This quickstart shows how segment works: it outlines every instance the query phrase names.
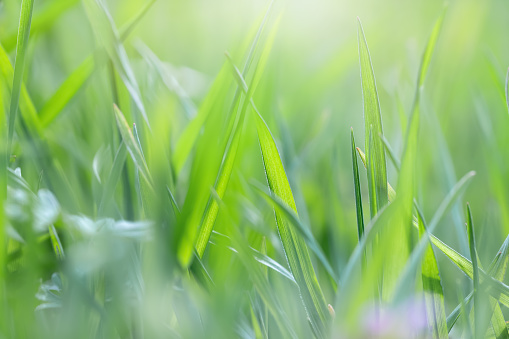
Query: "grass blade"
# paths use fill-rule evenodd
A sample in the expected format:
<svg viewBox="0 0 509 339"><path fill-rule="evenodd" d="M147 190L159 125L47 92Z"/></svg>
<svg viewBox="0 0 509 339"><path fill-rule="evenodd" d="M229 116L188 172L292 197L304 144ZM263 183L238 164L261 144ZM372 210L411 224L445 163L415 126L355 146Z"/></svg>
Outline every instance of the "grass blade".
<svg viewBox="0 0 509 339"><path fill-rule="evenodd" d="M230 135L223 157L223 160L216 179L215 190L221 200L226 190L233 168L240 141L245 118L255 90L259 81L260 77L264 70L274 41L277 25L274 25L264 46L258 63L254 69L254 74L249 88L244 99L243 106L239 112ZM196 244L196 249L200 257L202 256L213 228L218 212L219 207L216 201L212 200L209 204L205 213L205 217L199 232ZM227 58L233 69L234 75L241 76L241 74L227 53Z"/></svg>
<svg viewBox="0 0 509 339"><path fill-rule="evenodd" d="M388 201L387 182L387 172L384 145L378 136L383 134L381 113L376 84L375 77L367 44L360 20L358 20L358 32L359 54L364 111L365 133L365 144L366 154L368 161L367 166L371 217L374 217L379 210L386 205Z"/></svg>
<svg viewBox="0 0 509 339"><path fill-rule="evenodd" d="M433 338L448 338L448 329L444 302L443 289L436 259L431 243L428 240L428 245L425 252L421 266L423 288L425 296L426 310L427 314L428 324L432 331ZM429 239L424 219L419 209L418 214L419 233L420 237L424 237Z"/></svg>
<svg viewBox="0 0 509 339"><path fill-rule="evenodd" d="M315 254L324 267L335 282L338 280L338 275L334 272L321 247L312 234L310 230L309 226L303 224L294 210L290 207L278 197L271 194L257 184L252 186L266 199L273 208L283 214L305 240L306 244Z"/></svg>
<svg viewBox="0 0 509 339"><path fill-rule="evenodd" d="M470 254L473 270L473 300L474 304L473 308L474 314L474 330L475 338L481 338L484 332L481 326L481 300L480 283L479 272L478 257L476 249L474 232L473 227L473 220L470 206L467 202L467 231L469 244Z"/></svg>
<svg viewBox="0 0 509 339"><path fill-rule="evenodd" d="M314 333L319 338L326 337L328 332L328 326L330 316L324 296L317 279L309 254L308 249L304 241L288 223L288 221L280 212L276 210L276 221L279 233L290 269L296 280ZM262 117L256 113L256 123L261 150L267 179L271 191L293 210L297 213L295 202L291 190L278 150L271 133Z"/></svg>
<svg viewBox="0 0 509 339"><path fill-rule="evenodd" d="M226 101L229 82L222 78L227 74L220 74L221 81L217 83L219 92L202 106L198 115L190 124L189 135L182 135L187 139L180 139L190 141L184 148L180 148L187 153L177 154L179 148L174 155L179 155L180 166L183 165L202 127L204 131L196 146L196 151L191 170L191 183L183 207L176 239L177 255L181 265L186 268L192 259L193 250L197 245L196 240L200 241L198 247L202 254L207 244L207 239L210 235L218 210L217 201L211 199L210 188L218 185L219 193L223 195L227 185L234 161L234 152L225 158L232 143L235 149L239 144L242 125L238 123L250 100L246 100L238 112L239 116L232 113L239 108L241 89L237 89L226 115L223 110L228 106ZM265 25L268 12L266 12L251 45L244 69L246 74L251 64L255 48L258 44L260 35ZM252 83L252 90L256 89L256 79L262 74L256 71ZM226 126L227 133L219 133ZM236 139L236 141L229 137L231 132ZM239 128L235 137L235 126ZM207 211L207 205L212 207ZM215 146L210 147L213 141ZM223 176L222 169L226 170ZM264 49L266 54L269 49ZM226 66L222 72L227 70ZM207 170L203 170L206 166Z"/></svg>
<svg viewBox="0 0 509 339"><path fill-rule="evenodd" d="M21 11L19 24L16 51L16 56L10 105L8 129L7 150L7 163L9 160L13 139L15 122L18 109L20 95L24 69L25 65L25 58L30 32L31 19L32 17L34 0L23 0L21 6Z"/></svg>
<svg viewBox="0 0 509 339"><path fill-rule="evenodd" d="M45 4L47 4L43 9L35 13L34 13L32 21L31 28L32 34L36 34L41 33L48 30L51 26L54 21L62 14L66 11L71 8L79 2L79 0L70 0L62 1L58 0L54 0L49 3L46 0ZM15 32L10 32L12 33L2 37L1 40L2 45L10 52L16 44L16 40L17 36Z"/></svg>
<svg viewBox="0 0 509 339"><path fill-rule="evenodd" d="M83 86L90 77L95 68L97 60L102 60L104 50L97 50L96 52L90 55L71 73L39 111L39 116L43 127L49 126L58 116L65 107ZM124 41L136 26L145 14L156 0L153 0L146 3L146 5L126 24L120 29L120 42Z"/></svg>
<svg viewBox="0 0 509 339"><path fill-rule="evenodd" d="M65 254L59 237L54 225L50 225L49 228L49 232L52 245L53 249L58 260L62 260L65 258Z"/></svg>
<svg viewBox="0 0 509 339"><path fill-rule="evenodd" d="M417 81L417 88L416 93L418 94L424 83L432 57L433 53L435 49L442 26L443 20L445 16L447 7L445 7L440 16L437 20L434 26L431 34L429 38L425 49L422 57ZM416 101L419 101L417 96Z"/></svg>
<svg viewBox="0 0 509 339"><path fill-rule="evenodd" d="M137 168L139 169L143 177L149 185L152 185L152 181L147 165L145 161L141 150L137 143L131 130L124 116L118 107L114 104L114 109L116 121L122 137L122 139Z"/></svg>
<svg viewBox="0 0 509 339"><path fill-rule="evenodd" d="M97 39L105 49L130 94L133 101L140 112L148 127L150 128L150 124L145 109L137 82L132 69L126 52L120 40L120 36L116 29L115 25L112 18L104 4L101 0L86 0L84 3L87 14Z"/></svg>
<svg viewBox="0 0 509 339"><path fill-rule="evenodd" d="M354 182L354 187L356 206L357 221L358 231L358 235L359 241L362 237L364 232L364 225L362 203L362 198L361 193L359 173L358 168L357 155L354 136L353 129L351 129L351 134L352 156L352 162Z"/></svg>

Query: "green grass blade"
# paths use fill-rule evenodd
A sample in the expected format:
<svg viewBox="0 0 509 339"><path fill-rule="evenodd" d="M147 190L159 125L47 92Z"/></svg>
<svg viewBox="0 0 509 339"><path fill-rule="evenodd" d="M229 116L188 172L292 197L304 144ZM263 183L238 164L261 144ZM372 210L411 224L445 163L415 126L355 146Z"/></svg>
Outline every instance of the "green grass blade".
<svg viewBox="0 0 509 339"><path fill-rule="evenodd" d="M152 185L152 180L146 163L142 152L136 141L132 132L124 116L118 107L114 104L114 110L118 128L119 128L123 141L136 166L140 171L143 177L149 185Z"/></svg>
<svg viewBox="0 0 509 339"><path fill-rule="evenodd" d="M398 191L399 193L393 203L397 206L398 212L390 224L385 233L381 234L380 238L384 246L391 244L387 249L387 257L384 263L383 284L382 296L387 300L393 299L395 293L399 293L399 289L394 289L402 272L405 267L411 251L410 245L412 240L411 237L412 223L413 201L416 183L415 182L415 171L417 159L417 148L420 114L419 109L415 109L410 118L401 168L398 179Z"/></svg>
<svg viewBox="0 0 509 339"><path fill-rule="evenodd" d="M62 84L51 98L44 105L39 112L40 119L43 126L46 127L55 120L55 119L68 103L76 94L93 72L95 63L93 56L88 56L73 72Z"/></svg>
<svg viewBox="0 0 509 339"><path fill-rule="evenodd" d="M70 0L62 1L58 0L54 0L50 2L46 1L43 9L35 13L34 13L31 26L31 30L32 34L36 34L41 33L48 30L52 25L55 20L63 13L77 4L80 0ZM12 33L2 37L1 39L1 43L6 49L10 51L16 44L17 35L14 31Z"/></svg>
<svg viewBox="0 0 509 339"><path fill-rule="evenodd" d="M253 95L262 74L266 66L269 54L272 48L277 30L277 25L274 25L263 47L260 58L254 69L253 77L242 106L230 135L229 140L223 155L223 160L216 179L215 190L221 200L222 199L228 185L232 172L242 134L242 130L249 105L251 104ZM205 217L199 232L196 244L196 249L200 257L203 256L204 251L213 228L218 212L219 207L216 201L212 199L205 213ZM242 77L242 76L227 53L227 58L233 69L234 75Z"/></svg>
<svg viewBox="0 0 509 339"><path fill-rule="evenodd" d="M87 14L97 39L104 48L115 67L130 94L132 99L150 129L150 125L140 92L136 78L132 69L126 52L121 42L119 33L117 31L112 18L104 4L101 0L86 0L84 3Z"/></svg>
<svg viewBox="0 0 509 339"><path fill-rule="evenodd" d="M431 236L431 240L434 245L437 240L432 234L442 218L462 193L475 174L475 172L469 172L461 178L458 182L449 192L436 211L427 229L428 232ZM406 264L406 265L399 278L399 281L396 290L402 290L407 287L413 276L415 276L418 265L422 262L422 258L428 245L428 239L422 237L414 248L410 257ZM414 222L414 226L418 229L418 223Z"/></svg>
<svg viewBox="0 0 509 339"><path fill-rule="evenodd" d="M18 29L16 52L16 57L14 69L13 83L12 88L9 115L7 147L7 162L9 159L13 141L15 122L18 108L24 69L25 65L25 58L30 32L30 28L33 9L34 0L23 0L21 6L21 11Z"/></svg>
<svg viewBox="0 0 509 339"><path fill-rule="evenodd" d="M365 133L365 146L368 162L367 166L371 217L375 216L379 209L383 208L388 203L387 180L387 172L384 145L378 136L383 134L381 113L375 78L367 43L364 34L360 20L358 20L358 32L359 54L364 111Z"/></svg>
<svg viewBox="0 0 509 339"><path fill-rule="evenodd" d="M312 234L310 230L309 226L303 224L294 210L290 207L278 197L271 194L257 184L253 185L253 186L261 195L264 199L266 199L273 208L283 214L305 240L306 244L314 253L332 278L336 281L338 280L338 275L334 272L321 247Z"/></svg>
<svg viewBox="0 0 509 339"><path fill-rule="evenodd" d="M202 104L199 108L197 116L188 124L178 141L173 156L173 163L175 168L175 172L179 174L197 140L202 127L217 103L217 98L225 97L227 93L230 78L229 65L225 63L213 83L209 91ZM249 50L243 70L243 76L244 78L249 70L262 33L266 24L273 2L271 2L258 27L249 48ZM235 93L230 111L234 109L241 92L239 88Z"/></svg>
<svg viewBox="0 0 509 339"><path fill-rule="evenodd" d="M432 329L433 338L448 338L448 329L444 302L443 289L436 259L431 243L428 240L428 245L425 252L421 266L421 271L423 287L425 298L427 318L429 327ZM420 210L418 210L418 215L419 233L420 237L424 237L429 239L424 219Z"/></svg>
<svg viewBox="0 0 509 339"><path fill-rule="evenodd" d="M53 249L58 260L62 260L65 258L65 254L59 237L54 225L50 225L49 228L49 233Z"/></svg>
<svg viewBox="0 0 509 339"><path fill-rule="evenodd" d="M509 67L506 74L505 87L505 92L506 104L509 112Z"/></svg>
<svg viewBox="0 0 509 339"><path fill-rule="evenodd" d="M432 56L435 49L442 26L443 20L445 16L446 12L446 8L444 8L443 12L437 20L434 26L431 34L429 38L422 57L417 82L417 94L423 85L428 71L429 66L431 62ZM416 102L418 99L416 97Z"/></svg>
<svg viewBox="0 0 509 339"><path fill-rule="evenodd" d="M364 232L364 225L362 203L362 198L361 193L359 173L358 166L355 142L354 136L353 129L351 129L351 134L352 156L352 162L354 182L354 190L356 205L356 210L358 231L358 235L359 241L362 237Z"/></svg>
<svg viewBox="0 0 509 339"><path fill-rule="evenodd" d="M447 327L449 333L459 318L465 307L471 300L473 296L473 292L470 292L470 293L450 314L447 318Z"/></svg>
<svg viewBox="0 0 509 339"><path fill-rule="evenodd" d="M252 256L261 264L271 269L296 284L296 282L292 274L284 267L275 260L251 247L249 247ZM227 236L216 231L213 231L210 238L209 242L214 245L226 247L235 253L238 253L236 249L232 246L232 240Z"/></svg>
<svg viewBox="0 0 509 339"><path fill-rule="evenodd" d="M278 211L276 211L276 220L279 233L290 269L296 280L314 333L318 337L326 337L328 332L328 326L330 316L324 296L317 279L309 254L308 249L303 239L289 224L287 219ZM256 113L256 123L261 150L267 179L271 191L293 210L297 213L295 203L289 183L276 145L269 129L262 117Z"/></svg>
<svg viewBox="0 0 509 339"><path fill-rule="evenodd" d="M240 103L240 94L242 90L238 87L226 116L223 110L226 106L226 101L229 82L219 82L219 94L212 98L212 102L207 102L206 110L200 112L192 122L191 139L185 149L189 151L193 145L198 133L203 126L204 131L196 146L196 152L191 169L191 183L184 203L176 237L177 256L181 265L186 268L192 259L192 254L197 245L196 241L199 240L200 251L204 251L218 210L217 201L211 199L210 188L220 184L219 190L221 195L224 193L234 161L234 152L231 153L229 158L225 158L225 149L227 154L232 141L239 142L229 138L231 133L235 133L235 123L238 127L238 132L236 138L240 140L240 133L242 126L239 122L250 101L245 99L243 106L239 107ZM267 11L259 27L250 49L244 69L246 74L251 64L255 48L258 44L260 35L265 25L268 13ZM254 73L250 91L255 90L257 80L261 75L260 71ZM183 155L180 165L184 163L188 153ZM221 172L226 163L226 171L222 177ZM206 222L200 232L199 228L204 220ZM235 109L240 109L238 116L234 113ZM226 133L217 132L226 127ZM206 210L209 203L211 207L210 213ZM265 49L263 54L267 54L269 49ZM194 121L199 121L195 126ZM211 147L211 142L216 143ZM252 96L252 92L246 96ZM200 235L200 239L196 238Z"/></svg>
<svg viewBox="0 0 509 339"><path fill-rule="evenodd" d="M481 338L484 333L483 329L481 327L481 299L480 283L479 272L478 257L475 243L474 228L472 215L470 206L467 202L467 230L469 245L471 259L472 263L473 271L473 300L474 304L473 308L475 317L474 322L474 328L475 338Z"/></svg>
<svg viewBox="0 0 509 339"><path fill-rule="evenodd" d="M42 136L42 130L40 122L34 105L29 95L24 83L22 81L21 86L21 91L19 101L19 110L24 121L28 126L29 132L40 137ZM5 80L6 80L7 88L12 92L13 87L13 83L11 82L14 77L14 70L8 56L6 52L0 44L0 69Z"/></svg>
<svg viewBox="0 0 509 339"><path fill-rule="evenodd" d="M95 53L88 56L67 78L44 105L39 112L39 116L41 120L43 127L47 127L49 125L56 119L63 109L79 91L90 77L95 68L98 57L101 57L101 51L96 51ZM120 41L122 42L127 38L129 34L136 26L151 6L156 0L152 0L145 5L131 20L120 29Z"/></svg>

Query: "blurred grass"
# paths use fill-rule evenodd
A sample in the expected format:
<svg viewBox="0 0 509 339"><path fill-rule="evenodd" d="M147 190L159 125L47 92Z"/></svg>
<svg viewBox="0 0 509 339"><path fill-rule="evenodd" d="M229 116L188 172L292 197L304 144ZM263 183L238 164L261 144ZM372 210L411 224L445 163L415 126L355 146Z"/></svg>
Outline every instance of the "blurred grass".
<svg viewBox="0 0 509 339"><path fill-rule="evenodd" d="M0 336L8 338L311 337L422 337L426 332L437 338L445 337L444 313L451 337L507 337L509 289L505 275L509 226L509 118L505 92L509 50L507 41L509 3L502 1L450 1L445 16L443 1L275 1L258 38L256 34L270 4L263 1L35 0L29 38L26 24L32 0L0 1L0 154L0 264ZM369 168L376 166L378 190L371 188L355 151L352 128L358 141L364 138ZM409 319L397 321L402 332L392 332L390 316L399 318L401 309L419 308L415 318L426 320L426 307L434 307L434 318L408 329ZM361 86L356 16L361 18L366 41L361 38L362 82ZM380 114L380 128L373 126L373 115L363 120L363 108ZM371 66L374 71L372 88L366 84ZM467 200L475 214L461 213ZM432 292L432 301L419 306L427 292ZM441 290L424 278L440 279ZM375 326L379 320L388 326L388 333ZM379 158L369 154L375 144ZM263 187L268 178L271 195Z"/></svg>

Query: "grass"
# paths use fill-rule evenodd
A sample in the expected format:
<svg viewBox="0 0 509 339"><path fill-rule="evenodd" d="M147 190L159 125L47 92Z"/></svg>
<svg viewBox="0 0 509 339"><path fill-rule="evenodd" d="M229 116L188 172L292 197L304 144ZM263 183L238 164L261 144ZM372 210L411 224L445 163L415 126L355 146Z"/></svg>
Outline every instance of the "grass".
<svg viewBox="0 0 509 339"><path fill-rule="evenodd" d="M58 1L8 0L0 5L0 121L1 152L0 161L0 337L11 338L451 338L508 338L509 294L506 273L509 257L508 198L508 83L504 28L507 3L405 4L398 2L351 4L320 1L313 4L297 3L172 2L163 0L108 0Z"/></svg>

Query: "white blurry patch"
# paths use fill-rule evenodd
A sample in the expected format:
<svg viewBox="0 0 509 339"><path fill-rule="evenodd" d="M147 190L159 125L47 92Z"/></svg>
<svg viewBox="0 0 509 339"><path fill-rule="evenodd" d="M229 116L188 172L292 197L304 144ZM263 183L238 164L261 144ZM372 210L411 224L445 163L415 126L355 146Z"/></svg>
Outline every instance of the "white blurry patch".
<svg viewBox="0 0 509 339"><path fill-rule="evenodd" d="M54 223L58 218L60 214L60 206L57 200L53 194L49 190L45 189L38 190L38 198L35 203L33 210L34 216L34 230L42 232L47 231L48 227Z"/></svg>

